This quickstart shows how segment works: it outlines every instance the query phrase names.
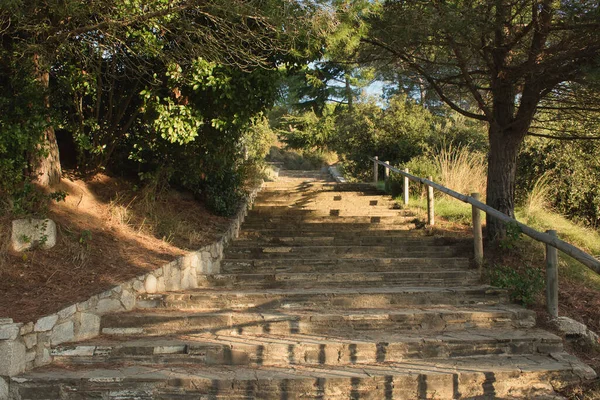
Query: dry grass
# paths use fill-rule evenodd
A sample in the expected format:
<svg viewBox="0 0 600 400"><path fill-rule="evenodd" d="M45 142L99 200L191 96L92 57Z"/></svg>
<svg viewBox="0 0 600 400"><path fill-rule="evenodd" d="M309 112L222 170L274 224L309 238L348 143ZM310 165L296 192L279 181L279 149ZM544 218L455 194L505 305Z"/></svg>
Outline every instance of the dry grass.
<svg viewBox="0 0 600 400"><path fill-rule="evenodd" d="M487 166L484 153L474 152L466 147L447 145L437 149L433 152L432 157L439 172L441 184L457 192L467 194L477 192L481 194L482 198L485 198L486 188Z"/></svg>
<svg viewBox="0 0 600 400"><path fill-rule="evenodd" d="M524 212L526 216L531 216L541 211L549 209L549 203L548 199L551 189L551 174L545 173L536 181L532 189L528 194L524 202L522 211Z"/></svg>
<svg viewBox="0 0 600 400"><path fill-rule="evenodd" d="M206 220L207 211L197 214L189 211L201 207L191 195L166 190L151 185L145 187L138 192L120 191L114 194L107 203L110 216L110 224L119 228L128 230L137 235L151 236L183 249L197 249L214 237L207 237L206 230L215 226L221 226L227 223L228 219L224 217L213 216Z"/></svg>

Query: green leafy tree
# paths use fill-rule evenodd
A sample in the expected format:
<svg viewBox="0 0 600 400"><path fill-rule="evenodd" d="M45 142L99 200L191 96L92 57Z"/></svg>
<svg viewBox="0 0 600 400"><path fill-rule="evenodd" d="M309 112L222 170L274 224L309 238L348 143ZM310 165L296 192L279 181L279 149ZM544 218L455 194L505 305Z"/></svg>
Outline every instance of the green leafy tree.
<svg viewBox="0 0 600 400"><path fill-rule="evenodd" d="M548 96L557 95L560 87L575 82L585 83L585 75L600 62L600 9L595 1L522 0L470 1L415 1L384 1L381 17L371 19L372 30L364 40L363 57L380 62L397 65L400 70L410 70L419 75L444 103L457 112L488 124L489 150L488 165L487 204L513 217L518 152L525 137L529 132L539 107ZM502 223L488 216L487 226L489 236L493 238L504 234Z"/></svg>
<svg viewBox="0 0 600 400"><path fill-rule="evenodd" d="M136 96L136 84L142 87L155 83L153 77L163 76L164 71L170 64L185 66L199 58L244 70L271 66L275 63L292 63L311 52L311 38L328 29L327 12L312 2L211 1L185 0L175 3L164 0L91 1L71 0L60 2L33 1L26 4L19 0L13 0L0 5L0 41L2 56L0 72L6 74L0 80L4 84L14 80L24 63L34 66L28 70L45 96L42 117L49 122L55 108L49 100L54 87L50 78L66 78L66 86L73 86L73 107L78 121L67 121L77 126L77 135L86 151L108 154L114 139L121 140L131 126L139 122L136 115L140 101ZM48 124L37 146L29 149L31 167L37 171L33 175L47 177L39 183L50 184L60 179L60 161L52 124ZM194 117L174 101L170 103L163 94L163 101L156 105L159 129L164 130L170 118L161 118L170 111L179 117L172 133L178 135L187 129L184 125L194 124Z"/></svg>

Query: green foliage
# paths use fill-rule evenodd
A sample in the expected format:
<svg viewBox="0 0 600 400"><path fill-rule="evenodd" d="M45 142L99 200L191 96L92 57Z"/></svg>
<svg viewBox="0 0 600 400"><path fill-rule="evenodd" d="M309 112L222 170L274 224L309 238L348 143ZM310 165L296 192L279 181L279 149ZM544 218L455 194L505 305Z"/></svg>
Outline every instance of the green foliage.
<svg viewBox="0 0 600 400"><path fill-rule="evenodd" d="M425 109L411 100L403 96L397 96L390 101L389 107L384 109L373 103L357 103L353 112L340 115L335 123L339 133L334 147L343 161L348 172L359 178L365 178L370 170L368 158L377 155L380 160L388 160L394 164L402 164L419 155L428 147L428 143L434 132L432 128L433 116Z"/></svg>
<svg viewBox="0 0 600 400"><path fill-rule="evenodd" d="M57 191L47 194L35 185L25 181L21 186L12 190L9 197L7 199L10 207L8 211L14 216L19 217L44 216L48 211L48 203L51 201L64 201L67 195L67 193L63 191Z"/></svg>
<svg viewBox="0 0 600 400"><path fill-rule="evenodd" d="M490 274L491 282L492 285L508 289L511 300L519 302L526 306L532 305L545 286L544 273L539 269L529 266L525 266L519 270L515 270L514 268L505 266L494 266Z"/></svg>
<svg viewBox="0 0 600 400"><path fill-rule="evenodd" d="M547 197L552 207L566 216L592 227L600 227L600 160L598 156L600 152L600 144L596 141L546 141L538 139L527 140L519 156L517 178L517 197L522 204L527 198L527 194L532 191L535 183L545 174L549 175Z"/></svg>
<svg viewBox="0 0 600 400"><path fill-rule="evenodd" d="M92 235L91 231L87 230L83 230L80 234L79 239L78 241L80 246L81 246L87 250L89 250L91 243L92 239Z"/></svg>
<svg viewBox="0 0 600 400"><path fill-rule="evenodd" d="M522 233L521 229L517 223L513 222L505 224L505 236L500 240L499 245L501 248L509 250L514 249L517 244L522 240Z"/></svg>
<svg viewBox="0 0 600 400"><path fill-rule="evenodd" d="M2 89L0 95L0 195L9 196L19 189L27 178L26 172L29 164L29 157L38 154L43 153L44 149L40 147L44 130L48 126L47 113L44 103L44 92L39 83L30 76L33 66L24 63L20 66L5 62L4 54L0 49L0 84Z"/></svg>
<svg viewBox="0 0 600 400"><path fill-rule="evenodd" d="M307 149L305 150L320 149L325 150L331 148L336 134L335 116L331 107L326 107L322 116L318 117L314 111L308 111L298 115L288 115L283 117L280 124L283 128L278 130L279 135L283 142L287 144L292 149Z"/></svg>

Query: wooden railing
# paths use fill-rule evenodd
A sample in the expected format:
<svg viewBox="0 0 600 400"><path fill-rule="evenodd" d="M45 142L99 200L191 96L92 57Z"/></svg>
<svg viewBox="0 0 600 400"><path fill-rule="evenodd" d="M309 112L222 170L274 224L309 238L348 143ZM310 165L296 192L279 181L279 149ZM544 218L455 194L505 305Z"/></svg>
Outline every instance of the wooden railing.
<svg viewBox="0 0 600 400"><path fill-rule="evenodd" d="M600 261L591 255L572 245L558 238L556 230L549 230L544 233L534 229L481 202L478 192L469 196L459 193L432 181L431 176L426 179L412 175L406 168L402 170L391 166L389 161L383 162L376 156L370 159L373 163L373 174L374 182L378 183L378 175L379 165L384 167L386 182L389 177L390 171L404 176L403 191L403 203L408 206L409 198L409 180L420 183L427 186L427 196L428 224L432 226L435 224L434 206L434 189L438 190L465 203L471 204L472 208L474 247L474 254L476 263L481 266L483 259L483 241L480 210L501 221L518 226L522 233L536 240L546 244L546 295L548 312L554 317L558 317L558 275L557 270L558 258L557 249L572 257L591 269L600 275Z"/></svg>

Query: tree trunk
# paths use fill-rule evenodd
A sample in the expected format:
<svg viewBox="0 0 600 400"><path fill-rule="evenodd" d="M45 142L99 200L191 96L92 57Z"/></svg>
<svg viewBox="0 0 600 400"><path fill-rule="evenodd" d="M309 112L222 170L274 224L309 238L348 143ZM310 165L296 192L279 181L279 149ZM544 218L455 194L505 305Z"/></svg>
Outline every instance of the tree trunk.
<svg viewBox="0 0 600 400"><path fill-rule="evenodd" d="M495 124L491 124L489 131L489 140L490 146L488 160L487 195L486 204L514 218L514 204L517 162L518 152L524 136L516 132L509 130L503 130ZM487 232L487 238L491 240L495 240L503 238L506 233L504 223L488 215L486 216Z"/></svg>
<svg viewBox="0 0 600 400"><path fill-rule="evenodd" d="M59 150L54 129L50 124L44 131L42 141L38 147L38 151L31 158L31 168L33 172L33 179L39 184L46 187L56 184L60 182L62 172L59 155ZM40 65L39 56L35 55L34 61L37 71L36 70L37 78L46 91L49 86L49 72ZM45 105L48 109L50 107L48 95L45 99Z"/></svg>
<svg viewBox="0 0 600 400"><path fill-rule="evenodd" d="M346 73L345 78L345 90L347 99L348 107L348 111L350 114L353 110L353 94L348 73Z"/></svg>
<svg viewBox="0 0 600 400"><path fill-rule="evenodd" d="M35 176L34 179L37 183L45 187L54 185L60 182L62 172L59 155L59 151L54 128L50 126L45 129L43 136L43 141L39 146L40 153L36 155L32 161L32 165Z"/></svg>

